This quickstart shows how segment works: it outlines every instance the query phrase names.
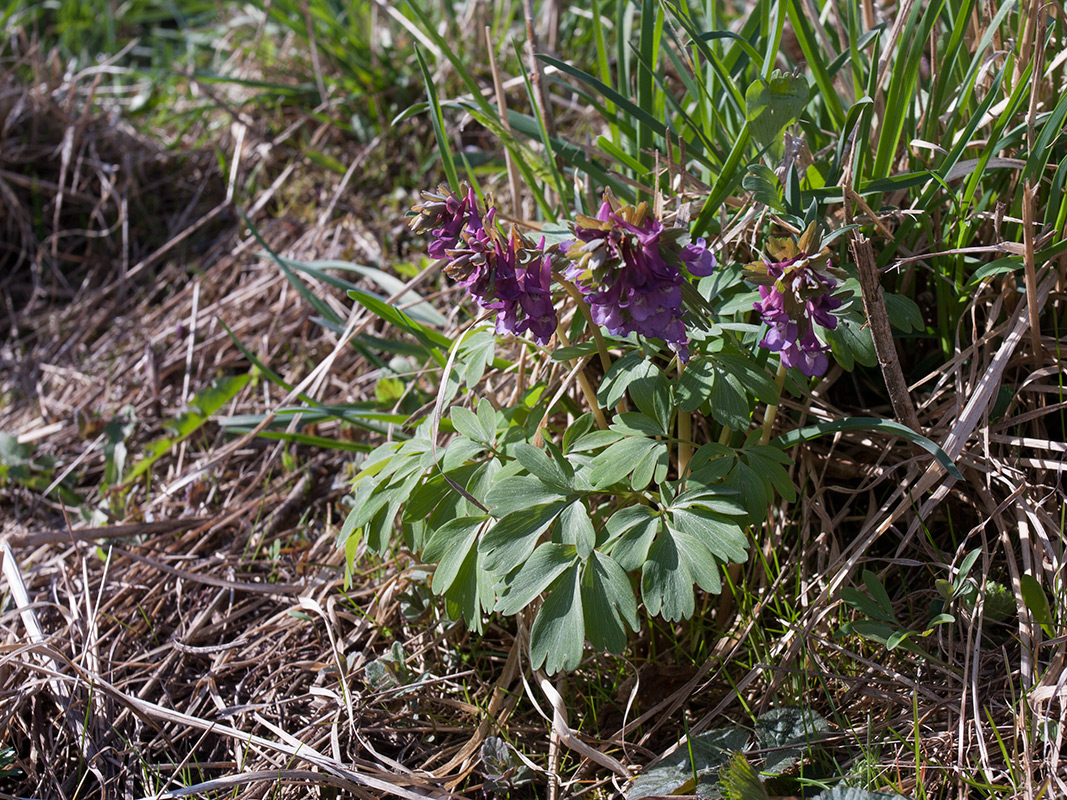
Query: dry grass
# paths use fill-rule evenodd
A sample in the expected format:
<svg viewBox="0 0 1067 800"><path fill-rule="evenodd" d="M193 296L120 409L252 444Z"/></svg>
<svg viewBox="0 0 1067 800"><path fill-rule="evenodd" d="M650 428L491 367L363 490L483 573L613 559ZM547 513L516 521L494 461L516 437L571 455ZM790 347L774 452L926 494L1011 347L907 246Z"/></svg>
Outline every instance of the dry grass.
<svg viewBox="0 0 1067 800"><path fill-rule="evenodd" d="M411 797L479 796L479 747L488 734L502 734L539 769L537 791L611 796L629 773L688 733L741 722L773 704L807 702L836 723L830 749L843 773L865 760L868 773L906 793L966 797L974 780L1012 798L1063 795L1062 731L1042 738L1042 727L1067 715L1067 636L1046 636L1021 598L1020 578L1031 573L1053 598L1063 597L1064 549L1059 339L1044 330L1035 354L1028 305L989 286L972 298L956 359L912 388L920 424L963 468L967 483L957 483L903 447L853 434L800 451L794 481L806 488L796 506L776 508L734 601L677 630L646 627L628 660L595 657L573 677L552 683L528 672L521 627L494 626L480 640L445 622L437 606L412 608L426 581L409 553L384 563L358 558L353 591L344 591L344 556L336 546L348 456L255 439L229 440L213 425L157 461L151 485L130 495L128 517L87 529L56 504L12 484L3 489L3 605L0 609L0 748L13 746L21 775L0 782L10 795L80 797L205 795ZM289 382L300 383L332 352L332 367L307 384L321 403L372 398L375 378L367 363L318 325L287 279L232 225L227 193L234 183L189 154L180 160L92 114L61 105L51 93L6 84L0 103L7 143L0 151L7 249L0 257L6 280L0 428L60 459L77 489L90 494L105 470L100 425L128 404L138 415L132 453L216 376L250 370L222 323ZM885 574L901 621L921 626L934 583L977 546L981 578L1005 582L1020 600L1007 624L973 619L923 642L940 663L833 636L847 612L838 595L865 567ZM251 203L266 243L290 258L378 259L374 238L345 204L314 222L263 214L281 180ZM865 401L869 390L838 369L805 401L784 407L781 416L802 422L893 411ZM364 669L400 642L414 685L376 689ZM285 401L283 391L263 380L245 387L226 413L266 413ZM1028 299L1040 310L1062 311L1063 273L1040 272ZM1006 415L990 422L988 414L1003 386L1013 393ZM349 306L324 286L312 287L346 316ZM313 182L308 166L295 164L284 180ZM320 436L349 436L336 424L319 427ZM955 553L933 542L955 541Z"/></svg>

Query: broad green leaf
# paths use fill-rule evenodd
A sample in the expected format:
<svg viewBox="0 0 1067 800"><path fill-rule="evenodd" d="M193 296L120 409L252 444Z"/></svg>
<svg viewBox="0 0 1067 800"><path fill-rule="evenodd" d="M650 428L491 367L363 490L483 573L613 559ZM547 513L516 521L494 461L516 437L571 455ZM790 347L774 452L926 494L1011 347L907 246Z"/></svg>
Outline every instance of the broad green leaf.
<svg viewBox="0 0 1067 800"><path fill-rule="evenodd" d="M558 501L515 511L504 516L482 537L480 545L486 567L492 574L502 576L523 564L534 550L541 535L549 529L565 506L566 502Z"/></svg>
<svg viewBox="0 0 1067 800"><path fill-rule="evenodd" d="M601 448L615 443L623 438L623 434L614 431L606 430L596 430L584 434L578 437L568 449L568 452L584 452Z"/></svg>
<svg viewBox="0 0 1067 800"><path fill-rule="evenodd" d="M501 595L496 604L496 612L510 616L521 612L543 592L565 569L576 561L575 551L572 546L556 543L544 543L537 547L529 558L517 572L498 585Z"/></svg>
<svg viewBox="0 0 1067 800"><path fill-rule="evenodd" d="M743 430L748 428L750 423L750 413L748 399L744 387L734 374L720 372L713 383L710 398L712 416L720 423L735 430Z"/></svg>
<svg viewBox="0 0 1067 800"><path fill-rule="evenodd" d="M482 628L482 613L490 608L492 593L491 583L487 581L487 575L481 564L478 547L471 547L467 551L444 595L446 602L446 610L452 619L463 618L469 628L479 633Z"/></svg>
<svg viewBox="0 0 1067 800"><path fill-rule="evenodd" d="M527 443L521 443L512 448L511 452L527 471L534 475L551 488L566 492L573 488L573 470L565 463L559 465L542 450ZM561 466L566 466L566 472Z"/></svg>
<svg viewBox="0 0 1067 800"><path fill-rule="evenodd" d="M885 292L883 295L888 317L893 327L905 333L913 331L921 331L925 329L925 323L919 306L910 298L902 295Z"/></svg>
<svg viewBox="0 0 1067 800"><path fill-rule="evenodd" d="M532 507L560 501L565 497L566 493L547 485L536 476L528 475L514 475L499 480L489 490L486 495L486 503L496 516L502 517L514 512L528 510Z"/></svg>
<svg viewBox="0 0 1067 800"><path fill-rule="evenodd" d="M669 467L669 450L667 444L663 442L657 442L654 447L643 454L634 467L630 485L634 491L643 491L653 479L656 483L662 482L666 477Z"/></svg>
<svg viewBox="0 0 1067 800"><path fill-rule="evenodd" d="M676 520L672 518L667 524L667 530L673 538L681 560L686 566L693 581L703 590L713 594L721 593L721 577L718 563L702 536L691 528L681 528L674 524Z"/></svg>
<svg viewBox="0 0 1067 800"><path fill-rule="evenodd" d="M762 368L748 356L721 353L714 356L714 360L730 374L737 378L747 391L752 393L757 399L765 403L776 404L779 400L779 392L773 378Z"/></svg>
<svg viewBox="0 0 1067 800"><path fill-rule="evenodd" d="M661 526L661 517L653 510L647 506L638 504L620 509L609 520L606 525L609 535L605 548L616 562L627 572L638 569L644 564L650 547Z"/></svg>
<svg viewBox="0 0 1067 800"><path fill-rule="evenodd" d="M578 566L574 565L556 580L532 625L530 635L530 651L531 665L535 670L543 665L547 674L553 674L562 669L573 670L580 665L585 638L585 627Z"/></svg>
<svg viewBox="0 0 1067 800"><path fill-rule="evenodd" d="M686 509L692 507L698 507L706 511L728 516L739 516L743 517L747 515L745 508L740 504L738 493L734 490L723 487L699 487L683 493L673 500L668 506L672 509ZM722 461L730 462L725 459L717 459L717 462Z"/></svg>
<svg viewBox="0 0 1067 800"><path fill-rule="evenodd" d="M678 379L677 400L679 407L682 411L691 412L697 410L710 397L717 375L714 364L709 358L695 354Z"/></svg>
<svg viewBox="0 0 1067 800"><path fill-rule="evenodd" d="M693 589L693 579L672 535L667 531L662 531L651 546L642 569L641 584L642 599L651 616L660 616L668 622L680 621L691 617L695 608Z"/></svg>
<svg viewBox="0 0 1067 800"><path fill-rule="evenodd" d="M1048 637L1054 637L1053 626L1054 620L1047 596L1039 582L1031 574L1025 574L1020 577L1020 588L1023 599L1035 622L1039 623Z"/></svg>
<svg viewBox="0 0 1067 800"><path fill-rule="evenodd" d="M626 412L615 416L610 425L611 430L619 433L643 436L660 436L667 435L667 428L657 420L642 413L634 412Z"/></svg>
<svg viewBox="0 0 1067 800"><path fill-rule="evenodd" d="M492 438L488 435L477 414L461 406L456 406L451 409L450 418L456 430L463 435L474 441L488 444L492 442Z"/></svg>
<svg viewBox="0 0 1067 800"><path fill-rule="evenodd" d="M818 714L810 709L791 706L770 709L757 719L756 730L760 748L769 751L762 769L764 773L781 774L802 758L804 752L811 750L813 744L818 741L829 728L827 721Z"/></svg>
<svg viewBox="0 0 1067 800"><path fill-rule="evenodd" d="M631 382L641 378L649 378L659 370L655 365L644 358L643 354L638 351L632 351L614 362L604 375L597 395L598 401L603 408L612 408L624 397Z"/></svg>
<svg viewBox="0 0 1067 800"><path fill-rule="evenodd" d="M431 586L436 594L444 594L455 580L470 551L475 545L479 532L489 518L483 517L463 517L451 521L432 533L423 552L424 561L437 564Z"/></svg>
<svg viewBox="0 0 1067 800"><path fill-rule="evenodd" d="M662 444L655 440L642 437L628 437L617 442L595 457L593 469L589 477L591 484L596 487L606 487L621 481L632 472L642 457Z"/></svg>
<svg viewBox="0 0 1067 800"><path fill-rule="evenodd" d="M560 538L564 545L575 545L579 557L583 559L588 558L596 542L596 535L593 523L583 500L578 500L565 508L560 516Z"/></svg>
<svg viewBox="0 0 1067 800"><path fill-rule="evenodd" d="M775 448L766 446L762 448L753 447L745 450L745 457L750 467L767 482L771 484L781 497L790 502L796 501L796 491L787 471L779 461L767 455L767 451L775 451Z"/></svg>
<svg viewBox="0 0 1067 800"><path fill-rule="evenodd" d="M804 111L811 93L806 78L799 76L787 75L775 70L768 79L758 78L749 85L745 95L746 109L746 117L750 124L751 132L756 141L765 146L774 143L783 129L797 120Z"/></svg>
<svg viewBox="0 0 1067 800"><path fill-rule="evenodd" d="M675 530L682 531L696 539L722 562L733 563L744 563L747 559L747 549L748 541L743 528L735 520L698 506L692 506L682 509L677 508L671 511L671 523Z"/></svg>
<svg viewBox="0 0 1067 800"><path fill-rule="evenodd" d="M639 627L636 600L629 580L621 566L610 557L595 551L584 568L581 584L586 635L593 646L599 650L614 653L623 653L627 643L627 632L623 623L636 632Z"/></svg>
<svg viewBox="0 0 1067 800"><path fill-rule="evenodd" d="M745 508L752 523L757 524L763 521L767 514L767 507L771 500L771 494L763 480L758 474L743 462L738 461L731 472L727 475L723 482L723 486L737 492L741 503Z"/></svg>
<svg viewBox="0 0 1067 800"><path fill-rule="evenodd" d="M652 797L656 798L682 794L701 797L718 797L718 773L734 753L742 751L749 743L749 733L739 728L711 730L689 738L670 754L648 765L634 780L625 791L625 800L641 800Z"/></svg>
<svg viewBox="0 0 1067 800"><path fill-rule="evenodd" d="M671 411L670 396L667 382L661 370L650 362L643 362L650 367L645 375L636 375L629 381L628 390L630 395L638 409L648 417L658 422L660 431L666 432L670 423Z"/></svg>
<svg viewBox="0 0 1067 800"><path fill-rule="evenodd" d="M866 367L876 366L878 362L871 332L864 318L857 311L839 316L837 326L833 330L820 328L819 331L830 346L835 357L845 370L851 370L855 361Z"/></svg>
<svg viewBox="0 0 1067 800"><path fill-rule="evenodd" d="M571 452L574 444L591 431L595 423L595 418L591 412L587 412L576 419L572 424L568 426L564 434L562 445L563 453Z"/></svg>

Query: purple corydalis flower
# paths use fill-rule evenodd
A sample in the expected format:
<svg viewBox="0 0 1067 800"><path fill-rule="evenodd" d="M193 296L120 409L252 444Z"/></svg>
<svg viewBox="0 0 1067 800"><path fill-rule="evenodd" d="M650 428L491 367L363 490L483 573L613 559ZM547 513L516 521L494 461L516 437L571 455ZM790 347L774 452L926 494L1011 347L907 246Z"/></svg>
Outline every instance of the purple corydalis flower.
<svg viewBox="0 0 1067 800"><path fill-rule="evenodd" d="M635 206L621 206L607 195L595 218L579 215L572 227L575 238L564 251L572 263L564 275L577 283L589 305L592 320L613 335L624 336L633 333L665 341L684 361L688 360L688 341L683 320L682 287L687 275L698 277L708 276L717 264L703 239L682 246L687 234L683 228L666 226L650 213L646 202Z"/></svg>
<svg viewBox="0 0 1067 800"><path fill-rule="evenodd" d="M783 366L796 368L809 377L822 376L830 365L827 353L830 348L822 344L814 332L815 323L830 330L837 327L837 318L833 313L843 302L832 294L839 281L832 273L842 275L829 264L829 251L820 248L813 222L797 244L788 239L769 239L768 249L771 259L746 265L746 279L759 284L760 301L753 305L770 329L758 345L780 355Z"/></svg>
<svg viewBox="0 0 1067 800"><path fill-rule="evenodd" d="M529 330L539 344L546 344L555 331L558 322L550 290L551 270L543 239L537 248L513 228L506 236L496 222L495 209L491 207L482 216L475 193L468 189L462 200L443 186L434 193L424 193L427 202L415 208L419 215L410 223L415 231L431 230L433 238L427 251L430 256L449 259L444 269L446 275L461 284L481 308L496 312L496 332L520 335Z"/></svg>
<svg viewBox="0 0 1067 800"><path fill-rule="evenodd" d="M423 202L413 206L412 211L417 212L409 224L413 231L420 233L430 232L431 238L427 251L432 258L447 258L447 251L453 248L459 243L461 233L468 225L473 217L477 218L477 199L472 189L463 187L460 194L455 193L442 183L435 191L422 192Z"/></svg>

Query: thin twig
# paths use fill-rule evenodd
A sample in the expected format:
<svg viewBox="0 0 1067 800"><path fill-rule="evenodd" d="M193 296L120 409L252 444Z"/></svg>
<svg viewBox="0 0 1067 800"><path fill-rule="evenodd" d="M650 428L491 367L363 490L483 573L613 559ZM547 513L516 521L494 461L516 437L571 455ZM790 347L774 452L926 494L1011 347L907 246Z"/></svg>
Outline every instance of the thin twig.
<svg viewBox="0 0 1067 800"><path fill-rule="evenodd" d="M864 309L868 318L878 360L897 420L916 432L921 434L921 426L902 371L891 329L873 250L869 239L861 234L854 237L851 242L853 254L857 265Z"/></svg>

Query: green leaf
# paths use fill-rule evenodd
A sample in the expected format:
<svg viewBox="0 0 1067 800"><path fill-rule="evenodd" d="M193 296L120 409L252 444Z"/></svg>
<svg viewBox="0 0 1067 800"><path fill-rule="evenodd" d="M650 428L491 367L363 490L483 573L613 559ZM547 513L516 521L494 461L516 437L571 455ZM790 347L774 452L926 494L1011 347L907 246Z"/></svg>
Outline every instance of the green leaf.
<svg viewBox="0 0 1067 800"><path fill-rule="evenodd" d="M1020 578L1020 588L1023 599L1035 622L1039 623L1048 637L1054 637L1053 627L1054 620L1048 599L1040 583L1031 574L1023 574Z"/></svg>
<svg viewBox="0 0 1067 800"><path fill-rule="evenodd" d="M528 475L513 475L497 481L486 494L486 503L495 516L502 517L512 513L528 510L532 507L560 501L566 496L565 492L547 485L536 476Z"/></svg>
<svg viewBox="0 0 1067 800"><path fill-rule="evenodd" d="M757 524L763 521L767 514L767 507L771 500L771 494L760 475L743 462L737 461L734 467L724 480L722 485L738 493L740 501L744 506L752 523Z"/></svg>
<svg viewBox="0 0 1067 800"><path fill-rule="evenodd" d="M739 728L714 729L690 738L670 754L648 765L625 791L625 800L641 800L652 797L663 797L679 794L713 797L717 795L717 776L720 768L727 763L733 753L742 751L748 743L750 734Z"/></svg>
<svg viewBox="0 0 1067 800"><path fill-rule="evenodd" d="M743 528L734 519L720 515L706 508L694 505L687 508L676 508L671 511L671 524L675 530L684 532L698 541L720 561L730 563L744 563L747 559L747 549L748 541ZM715 592L719 589L708 589Z"/></svg>
<svg viewBox="0 0 1067 800"><path fill-rule="evenodd" d="M497 587L501 594L496 604L496 612L510 616L521 612L532 602L569 566L576 562L575 551L572 546L552 542L540 544L521 568Z"/></svg>
<svg viewBox="0 0 1067 800"><path fill-rule="evenodd" d="M947 454L936 444L924 436L897 422L878 418L864 418L850 417L796 429L775 439L772 444L783 450L801 442L812 440L828 433L851 431L862 431L882 433L899 437L917 445L930 452L949 474L958 480L963 480L963 477Z"/></svg>
<svg viewBox="0 0 1067 800"><path fill-rule="evenodd" d="M424 561L437 564L431 586L432 590L438 594L443 594L451 587L469 553L476 543L479 532L489 518L485 516L479 517L462 517L450 521L432 533L423 552Z"/></svg>
<svg viewBox="0 0 1067 800"><path fill-rule="evenodd" d="M753 200L778 211L785 211L780 182L774 172L768 167L760 163L748 166L748 174L743 178L742 185L745 190L753 193Z"/></svg>
<svg viewBox="0 0 1067 800"><path fill-rule="evenodd" d="M578 417L571 425L569 425L564 433L562 448L564 452L571 452L574 444L591 431L595 424L595 420L594 416L590 411Z"/></svg>
<svg viewBox="0 0 1067 800"><path fill-rule="evenodd" d="M493 441L488 435L479 418L475 413L461 406L456 406L451 409L450 418L456 431L476 442L489 444Z"/></svg>
<svg viewBox="0 0 1067 800"><path fill-rule="evenodd" d="M820 333L830 346L835 357L844 369L851 371L855 362L870 367L877 365L878 360L870 330L862 316L855 311L838 317L838 325L833 329L820 328Z"/></svg>
<svg viewBox="0 0 1067 800"><path fill-rule="evenodd" d="M634 491L643 491L653 479L658 483L664 480L669 469L669 448L665 442L657 442L653 448L644 453L638 462L634 465L630 485Z"/></svg>
<svg viewBox="0 0 1067 800"><path fill-rule="evenodd" d="M481 539L480 549L484 556L485 567L494 575L505 575L524 563L533 551L541 535L549 529L565 506L565 502L559 501L526 508L509 513L499 520Z"/></svg>
<svg viewBox="0 0 1067 800"><path fill-rule="evenodd" d="M642 598L650 614L663 617L668 622L679 621L691 617L695 608L692 577L674 538L666 529L660 533L651 546L642 569L641 584Z"/></svg>
<svg viewBox="0 0 1067 800"><path fill-rule="evenodd" d="M530 444L524 442L515 446L511 452L523 467L552 489L557 489L563 492L569 492L573 487L573 469L564 461L558 464L542 450Z"/></svg>
<svg viewBox="0 0 1067 800"><path fill-rule="evenodd" d="M628 391L638 409L648 417L657 421L662 432L666 432L670 424L671 410L670 396L667 382L662 372L656 365L649 362L644 362L650 367L644 375L633 375L628 385Z"/></svg>
<svg viewBox="0 0 1067 800"><path fill-rule="evenodd" d="M643 378L649 378L659 370L654 364L645 360L642 353L638 351L632 351L613 363L603 377L597 396L598 401L603 408L613 408L625 395L630 383L635 380Z"/></svg>
<svg viewBox="0 0 1067 800"><path fill-rule="evenodd" d="M467 552L455 575L444 595L446 602L446 610L452 619L462 617L469 628L479 633L482 628L482 613L491 607L492 585L488 574L483 567L478 547L471 547Z"/></svg>
<svg viewBox="0 0 1067 800"><path fill-rule="evenodd" d="M771 774L781 774L802 758L804 752L812 750L812 746L829 728L827 721L821 716L810 709L791 706L770 709L760 716L756 723L756 730L760 748L769 750L762 771Z"/></svg>
<svg viewBox="0 0 1067 800"><path fill-rule="evenodd" d="M661 525L661 517L652 509L645 505L638 504L618 509L605 525L609 536L604 548L627 573L640 568L646 560L648 551Z"/></svg>
<svg viewBox="0 0 1067 800"><path fill-rule="evenodd" d="M797 120L803 112L811 93L806 79L801 76L786 75L776 70L772 74L769 79L758 78L749 85L745 95L746 117L750 124L751 132L756 141L765 146L774 143L783 129Z"/></svg>
<svg viewBox="0 0 1067 800"><path fill-rule="evenodd" d="M709 358L695 354L678 379L677 400L679 408L683 411L690 412L697 410L710 396L718 373L713 362Z"/></svg>
<svg viewBox="0 0 1067 800"><path fill-rule="evenodd" d="M565 508L560 517L560 538L563 544L575 546L579 557L584 560L588 558L596 542L596 535L593 523L583 500L578 500Z"/></svg>
<svg viewBox="0 0 1067 800"><path fill-rule="evenodd" d="M721 770L719 774L720 789L724 800L769 800L769 796L758 774L741 752L737 752Z"/></svg>
<svg viewBox="0 0 1067 800"><path fill-rule="evenodd" d="M147 446L141 458L123 479L123 483L130 483L146 472L158 458L202 427L221 407L232 400L249 382L251 374L218 378L209 386L197 393L190 403L191 409L164 425L174 432L174 436L157 439Z"/></svg>
<svg viewBox="0 0 1067 800"><path fill-rule="evenodd" d="M710 400L712 416L720 423L735 430L743 430L748 428L750 423L749 403L744 387L735 375L731 373L720 373L713 382Z"/></svg>
<svg viewBox="0 0 1067 800"><path fill-rule="evenodd" d="M594 551L585 568L582 578L582 594L586 634L593 646L600 650L618 654L624 652L627 642L627 633L623 622L634 632L639 629L636 600L629 579L620 565L609 556Z"/></svg>
<svg viewBox="0 0 1067 800"><path fill-rule="evenodd" d="M875 792L860 788L847 786L836 786L817 795L814 800L911 800L905 796L895 793Z"/></svg>
<svg viewBox="0 0 1067 800"><path fill-rule="evenodd" d="M573 453L590 451L611 445L623 438L623 434L614 431L606 430L594 430L578 437L568 449L568 451Z"/></svg>
<svg viewBox="0 0 1067 800"><path fill-rule="evenodd" d="M883 295L889 320L893 327L905 333L925 330L925 324L920 307L910 298L902 295L885 292Z"/></svg>
<svg viewBox="0 0 1067 800"><path fill-rule="evenodd" d="M629 475L644 456L663 444L655 440L642 437L627 437L612 445L594 458L593 467L589 479L594 487L605 487L619 482Z"/></svg>
<svg viewBox="0 0 1067 800"><path fill-rule="evenodd" d="M578 566L574 565L557 579L533 623L530 634L530 651L531 665L535 670L543 666L548 675L562 670L573 670L580 665L585 637L585 627Z"/></svg>
<svg viewBox="0 0 1067 800"><path fill-rule="evenodd" d="M677 527L673 518L667 522L667 530L673 538L681 560L685 564L694 583L705 591L714 594L721 593L721 578L718 560L714 557L705 540L699 533L691 528ZM689 595L693 594L690 588Z"/></svg>
<svg viewBox="0 0 1067 800"><path fill-rule="evenodd" d="M745 457L750 467L776 490L787 501L792 502L796 500L796 491L787 471L772 454L781 452L770 446L755 446L744 450Z"/></svg>
<svg viewBox="0 0 1067 800"><path fill-rule="evenodd" d="M621 414L617 414L609 426L611 430L618 433L642 436L662 436L667 435L666 427L657 420L642 413L634 412L626 412Z"/></svg>
<svg viewBox="0 0 1067 800"><path fill-rule="evenodd" d="M760 367L749 356L722 353L714 355L714 360L728 372L737 378L741 384L759 400L769 404L777 404L779 400L779 391L773 379L764 369Z"/></svg>

